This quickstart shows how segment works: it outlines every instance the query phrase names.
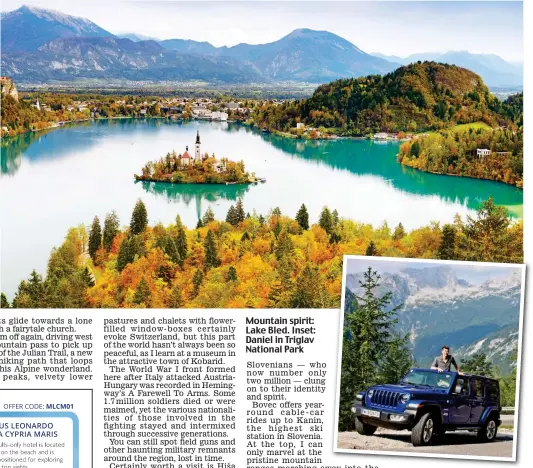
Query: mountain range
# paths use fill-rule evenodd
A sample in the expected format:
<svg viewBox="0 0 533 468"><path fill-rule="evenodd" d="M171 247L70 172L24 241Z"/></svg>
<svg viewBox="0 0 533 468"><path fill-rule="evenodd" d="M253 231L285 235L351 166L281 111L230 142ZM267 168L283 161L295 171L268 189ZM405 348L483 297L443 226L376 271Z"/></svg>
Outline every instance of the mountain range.
<svg viewBox="0 0 533 468"><path fill-rule="evenodd" d="M472 284L465 280L457 277L453 269L447 266L420 268L406 268L397 273L386 273L380 272L381 280L378 292L380 296L388 292L392 293L391 307L399 306L397 330L403 334L408 334L414 357L419 365L429 366L433 358L439 354L441 346L445 344L451 347L456 360L467 359L477 352L484 352L492 363L504 371L509 369L509 357L518 343L518 335L521 289L521 272L516 270L504 277L488 280L480 284ZM363 279L363 273L346 275L346 289L345 312L349 313L353 308L353 301L358 296L362 296L363 292L359 282Z"/></svg>
<svg viewBox="0 0 533 468"><path fill-rule="evenodd" d="M432 61L450 64L471 70L482 77L484 81L488 86L495 87L506 87L514 86L519 87L523 85L523 64L512 64L493 54L473 54L466 51L449 51L444 53L422 53L410 55L406 57L391 56L375 53L373 55L387 60L395 64L405 65L419 61Z"/></svg>
<svg viewBox="0 0 533 468"><path fill-rule="evenodd" d="M342 38L329 32L298 29L277 41L260 45L239 44L233 47L215 47L208 43L179 39L161 41L145 40L140 36L130 34L123 38L118 37L86 19L73 17L52 11L25 6L14 11L2 14L2 72L17 81L44 82L55 80L69 80L87 78L142 80L200 80L210 82L240 83L294 81L319 83L337 78L383 73L393 70L398 65L366 53Z"/></svg>
<svg viewBox="0 0 533 468"><path fill-rule="evenodd" d="M387 73L412 60L420 60L417 55L405 59L368 54L350 42L330 32L307 29L297 29L277 41L265 44L253 45L243 43L230 47L216 47L209 43L178 38L158 41L135 32L117 35L107 31L89 20L35 7L23 6L16 10L1 14L2 65L3 73L20 82L41 82L101 79L163 81L201 81L213 83L276 83L288 81L298 82L321 83L343 78ZM517 66L510 64L495 56L476 56L466 53L447 53L453 55L441 54L438 60L453 62L476 72L491 85L521 85L521 74Z"/></svg>

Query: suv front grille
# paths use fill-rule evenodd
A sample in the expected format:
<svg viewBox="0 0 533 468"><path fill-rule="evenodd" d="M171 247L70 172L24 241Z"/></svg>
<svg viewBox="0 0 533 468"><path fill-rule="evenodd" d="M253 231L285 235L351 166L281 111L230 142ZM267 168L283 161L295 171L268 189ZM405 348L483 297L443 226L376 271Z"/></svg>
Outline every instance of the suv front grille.
<svg viewBox="0 0 533 468"><path fill-rule="evenodd" d="M399 400L402 394L402 393L398 392L382 390L375 390L371 398L371 402L376 405L390 407L394 407L398 406Z"/></svg>

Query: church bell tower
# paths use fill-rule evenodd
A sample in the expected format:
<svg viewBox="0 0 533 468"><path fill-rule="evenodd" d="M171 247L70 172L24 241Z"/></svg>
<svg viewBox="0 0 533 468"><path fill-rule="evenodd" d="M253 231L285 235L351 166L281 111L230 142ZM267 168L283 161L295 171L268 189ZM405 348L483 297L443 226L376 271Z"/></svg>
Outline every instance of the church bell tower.
<svg viewBox="0 0 533 468"><path fill-rule="evenodd" d="M202 157L201 159L200 144L201 144L200 141L199 131L197 131L196 141L195 146L195 160L200 161L201 161Z"/></svg>

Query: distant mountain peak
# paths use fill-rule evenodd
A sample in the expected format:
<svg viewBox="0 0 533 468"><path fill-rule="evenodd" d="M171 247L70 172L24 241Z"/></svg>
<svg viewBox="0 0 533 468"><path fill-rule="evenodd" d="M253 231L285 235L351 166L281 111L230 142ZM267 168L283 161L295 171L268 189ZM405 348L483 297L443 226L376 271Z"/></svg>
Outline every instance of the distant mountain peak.
<svg viewBox="0 0 533 468"><path fill-rule="evenodd" d="M112 37L113 35L87 19L66 14L58 11L25 5L16 10L2 14L1 37L3 57L6 53L15 52L34 52L47 43L57 39L73 37L84 37L88 38L103 37Z"/></svg>
<svg viewBox="0 0 533 468"><path fill-rule="evenodd" d="M308 28L298 28L296 29L295 29L287 35L286 34L285 38L303 36L317 36L324 35L322 36L330 35L334 36L334 34L324 30L315 30Z"/></svg>
<svg viewBox="0 0 533 468"><path fill-rule="evenodd" d="M27 13L32 14L38 17L51 21L57 20L61 21L65 21L74 20L82 22L89 24L94 24L85 18L72 15L69 15L53 9L46 9L28 5L23 5L18 9L14 12Z"/></svg>

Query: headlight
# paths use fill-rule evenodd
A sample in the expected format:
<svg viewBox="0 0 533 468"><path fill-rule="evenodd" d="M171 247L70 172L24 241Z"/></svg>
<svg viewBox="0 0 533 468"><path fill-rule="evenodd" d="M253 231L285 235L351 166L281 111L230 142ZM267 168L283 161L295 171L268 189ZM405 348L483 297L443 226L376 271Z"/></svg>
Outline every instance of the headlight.
<svg viewBox="0 0 533 468"><path fill-rule="evenodd" d="M400 398L400 402L404 404L406 404L410 399L410 395L408 394L402 394Z"/></svg>
<svg viewBox="0 0 533 468"><path fill-rule="evenodd" d="M356 400L358 401L362 401L364 397L364 393L357 393L356 396Z"/></svg>
<svg viewBox="0 0 533 468"><path fill-rule="evenodd" d="M371 389L367 392L368 397L371 398L372 398L374 391L375 390Z"/></svg>

